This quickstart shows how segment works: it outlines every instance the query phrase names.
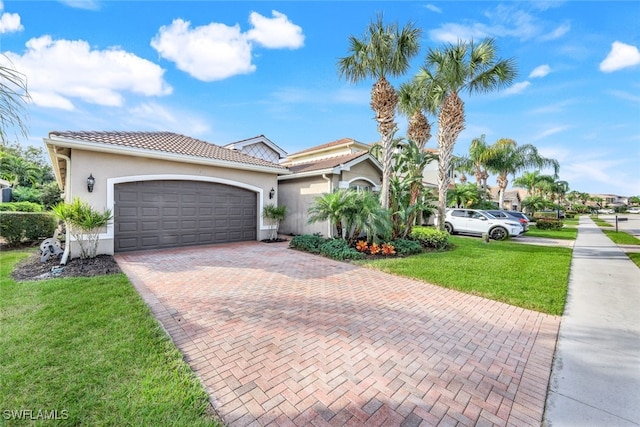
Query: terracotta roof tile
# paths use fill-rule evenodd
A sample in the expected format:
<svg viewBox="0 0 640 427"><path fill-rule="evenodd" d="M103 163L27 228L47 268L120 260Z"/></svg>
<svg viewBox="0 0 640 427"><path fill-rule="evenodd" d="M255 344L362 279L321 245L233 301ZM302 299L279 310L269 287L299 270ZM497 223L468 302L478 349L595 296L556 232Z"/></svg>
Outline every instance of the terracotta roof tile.
<svg viewBox="0 0 640 427"><path fill-rule="evenodd" d="M318 160L294 164L288 167L291 172L296 173L308 172L332 168L336 167L368 154L365 150L353 153L320 159Z"/></svg>
<svg viewBox="0 0 640 427"><path fill-rule="evenodd" d="M247 155L238 151L229 149L207 142L179 134L168 132L138 132L116 131L54 131L49 133L50 137L54 136L62 138L94 143L148 150L216 160L226 161L250 165L272 167L286 169L280 165Z"/></svg>
<svg viewBox="0 0 640 427"><path fill-rule="evenodd" d="M338 140L312 147L290 154L290 156L297 156L304 153L317 151L333 147L338 146L349 144L357 143L359 142L351 138L343 138Z"/></svg>

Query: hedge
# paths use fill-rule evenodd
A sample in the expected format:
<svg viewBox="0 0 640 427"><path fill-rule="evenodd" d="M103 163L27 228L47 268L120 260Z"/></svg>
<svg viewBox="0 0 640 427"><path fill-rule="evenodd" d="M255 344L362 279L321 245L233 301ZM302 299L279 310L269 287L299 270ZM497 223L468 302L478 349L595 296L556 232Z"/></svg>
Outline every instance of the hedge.
<svg viewBox="0 0 640 427"><path fill-rule="evenodd" d="M434 227L422 226L414 226L409 236L410 239L417 241L425 248L442 249L446 248L448 245L449 234L445 231L440 230Z"/></svg>
<svg viewBox="0 0 640 427"><path fill-rule="evenodd" d="M56 221L54 217L51 213L39 212L35 213L29 212L0 212L0 237L4 238L10 246L18 245L24 241L33 242L53 236L56 228Z"/></svg>
<svg viewBox="0 0 640 427"><path fill-rule="evenodd" d="M41 204L35 203L28 201L21 201L17 202L0 203L0 212L42 212L44 209Z"/></svg>

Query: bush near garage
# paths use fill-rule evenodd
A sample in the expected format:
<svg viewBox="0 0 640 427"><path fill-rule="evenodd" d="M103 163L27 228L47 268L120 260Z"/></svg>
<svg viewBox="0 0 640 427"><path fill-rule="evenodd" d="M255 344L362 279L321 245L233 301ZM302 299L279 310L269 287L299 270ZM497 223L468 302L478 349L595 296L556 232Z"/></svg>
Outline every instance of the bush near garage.
<svg viewBox="0 0 640 427"><path fill-rule="evenodd" d="M305 235L297 235L292 238L290 242L289 247L295 249L312 253L320 253L320 246L328 240L317 234Z"/></svg>
<svg viewBox="0 0 640 427"><path fill-rule="evenodd" d="M54 216L50 213L38 212L0 212L0 236L5 239L10 246L16 246L26 241L30 243L52 236L55 233L56 223Z"/></svg>
<svg viewBox="0 0 640 427"><path fill-rule="evenodd" d="M434 227L422 226L414 226L409 236L409 238L418 242L425 248L440 250L446 248L449 242L449 234L445 231L440 230Z"/></svg>
<svg viewBox="0 0 640 427"><path fill-rule="evenodd" d="M536 228L540 230L561 230L563 227L563 221L558 219L546 218L538 218L536 222Z"/></svg>
<svg viewBox="0 0 640 427"><path fill-rule="evenodd" d="M341 239L329 239L319 247L319 252L320 254L327 257L338 260L346 260L361 259L365 258L364 254L349 246L345 240Z"/></svg>
<svg viewBox="0 0 640 427"><path fill-rule="evenodd" d="M414 240L402 239L398 239L391 242L398 256L405 256L418 254L423 252L423 248L420 242Z"/></svg>

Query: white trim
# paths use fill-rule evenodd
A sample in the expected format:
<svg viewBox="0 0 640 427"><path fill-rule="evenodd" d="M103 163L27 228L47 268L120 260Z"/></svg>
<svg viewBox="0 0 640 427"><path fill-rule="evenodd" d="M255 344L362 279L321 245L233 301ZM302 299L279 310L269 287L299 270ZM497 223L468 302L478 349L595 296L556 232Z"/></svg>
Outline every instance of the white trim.
<svg viewBox="0 0 640 427"><path fill-rule="evenodd" d="M258 143L262 143L266 145L280 156L280 158L285 158L287 155L286 151L285 151L263 135L260 135L255 137L247 139L226 144L222 147L226 148L239 151L246 146L251 145Z"/></svg>
<svg viewBox="0 0 640 427"><path fill-rule="evenodd" d="M197 181L224 184L249 190L258 194L257 211L257 216L259 219L259 230L270 230L269 226L265 225L262 213L264 202L264 193L263 189L249 184L222 178L201 176L197 175L169 174L150 174L148 175L138 175L108 178L106 189L107 194L106 197L106 208L114 212L115 199L115 185L117 184L140 181L153 181L168 180L191 181ZM114 239L114 228L115 216L109 222L107 226L107 232L100 235L100 239ZM258 232L258 238L260 237Z"/></svg>

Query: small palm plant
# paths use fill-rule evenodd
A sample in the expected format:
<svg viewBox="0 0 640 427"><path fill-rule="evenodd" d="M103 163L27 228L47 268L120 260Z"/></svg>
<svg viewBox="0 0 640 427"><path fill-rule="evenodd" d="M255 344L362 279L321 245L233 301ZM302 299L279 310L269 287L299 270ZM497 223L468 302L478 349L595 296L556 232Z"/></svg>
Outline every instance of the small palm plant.
<svg viewBox="0 0 640 427"><path fill-rule="evenodd" d="M79 198L75 198L71 203L66 202L60 203L52 208L53 213L61 220L64 221L71 234L80 245L80 259L96 258L99 239L99 235L102 228L106 226L112 217L111 210L106 210L101 212L94 209L86 202L82 202Z"/></svg>
<svg viewBox="0 0 640 427"><path fill-rule="evenodd" d="M277 240L278 231L280 223L286 218L286 206L276 206L273 204L269 204L263 207L263 217L271 223L271 227L269 235L269 240L273 241Z"/></svg>

